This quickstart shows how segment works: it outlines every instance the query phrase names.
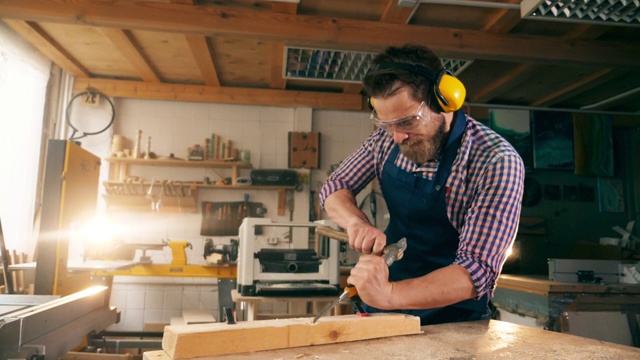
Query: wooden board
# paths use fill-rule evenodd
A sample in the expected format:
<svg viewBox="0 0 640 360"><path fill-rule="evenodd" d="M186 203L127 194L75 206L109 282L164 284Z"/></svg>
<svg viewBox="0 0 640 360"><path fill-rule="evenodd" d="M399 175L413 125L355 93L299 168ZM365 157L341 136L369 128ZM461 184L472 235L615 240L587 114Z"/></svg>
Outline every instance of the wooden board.
<svg viewBox="0 0 640 360"><path fill-rule="evenodd" d="M246 322L230 325L225 323L171 326L165 328L162 344L163 349L169 357L174 360L248 352L354 341L401 335L417 334L421 332L419 318L401 314L372 314L366 318L353 315L323 317L313 324L311 318L280 319Z"/></svg>
<svg viewBox="0 0 640 360"><path fill-rule="evenodd" d="M573 360L596 359L640 359L640 349L587 338L494 320L432 325L424 326L422 334L390 337L352 342L247 353L198 358L198 360L259 360L290 359L311 360L315 359L332 360L392 359L415 360L487 359L552 359ZM172 360L163 350L144 352L144 360ZM247 344L255 340L247 338Z"/></svg>
<svg viewBox="0 0 640 360"><path fill-rule="evenodd" d="M201 324L216 323L216 320L209 310L182 310L182 318L186 325L193 324Z"/></svg>
<svg viewBox="0 0 640 360"><path fill-rule="evenodd" d="M139 360L143 359L141 355L124 354L116 354L94 353L73 352L69 352L57 360Z"/></svg>
<svg viewBox="0 0 640 360"><path fill-rule="evenodd" d="M294 168L317 169L319 165L320 148L320 133L316 132L288 132L289 150L289 168Z"/></svg>
<svg viewBox="0 0 640 360"><path fill-rule="evenodd" d="M574 283L553 281L544 276L526 276L501 274L496 287L500 288L527 292L545 296L549 294L558 293L573 293L580 294L584 293L603 294L640 294L640 285L628 284L605 284L583 283Z"/></svg>

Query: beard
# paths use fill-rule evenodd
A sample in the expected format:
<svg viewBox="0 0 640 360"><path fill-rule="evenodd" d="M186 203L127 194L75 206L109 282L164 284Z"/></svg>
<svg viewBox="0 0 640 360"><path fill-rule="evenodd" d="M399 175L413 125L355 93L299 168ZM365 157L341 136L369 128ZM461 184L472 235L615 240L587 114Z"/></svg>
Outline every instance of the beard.
<svg viewBox="0 0 640 360"><path fill-rule="evenodd" d="M438 116L431 119L437 123L434 135L417 135L399 144L399 147L404 156L411 161L420 165L425 163L430 160L436 159L439 155L444 145L446 137L444 130L444 116Z"/></svg>

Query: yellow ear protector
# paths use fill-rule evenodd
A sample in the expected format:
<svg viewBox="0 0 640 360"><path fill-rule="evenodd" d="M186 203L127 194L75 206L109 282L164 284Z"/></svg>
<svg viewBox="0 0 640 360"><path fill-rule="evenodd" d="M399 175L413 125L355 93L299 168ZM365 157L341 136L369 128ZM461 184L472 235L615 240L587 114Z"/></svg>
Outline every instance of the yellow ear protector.
<svg viewBox="0 0 640 360"><path fill-rule="evenodd" d="M375 66L375 70L388 69L395 69L402 70L423 76L434 83L433 92L438 103L443 112L452 112L461 108L464 103L466 95L466 89L460 80L456 78L454 74L449 70L442 70L439 74L425 66L405 63L382 63Z"/></svg>

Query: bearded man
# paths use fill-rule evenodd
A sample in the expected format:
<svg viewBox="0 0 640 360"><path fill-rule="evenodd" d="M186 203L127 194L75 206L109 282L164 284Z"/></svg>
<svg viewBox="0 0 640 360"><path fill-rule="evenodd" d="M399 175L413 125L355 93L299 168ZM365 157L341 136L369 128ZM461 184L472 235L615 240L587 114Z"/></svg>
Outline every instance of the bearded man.
<svg viewBox="0 0 640 360"><path fill-rule="evenodd" d="M326 181L320 193L321 204L331 220L347 231L350 247L362 254L346 281L356 288L367 312L398 312L419 316L422 325L439 323L488 319L490 315L488 306L508 252L514 241L519 222L524 181L524 165L516 150L502 137L460 110L464 102L465 90L461 82L450 72L444 69L440 60L430 49L415 44L398 47L390 47L374 59L372 67L363 79L364 90L370 97L371 112L370 119L378 127L354 153L344 160ZM374 179L378 181L390 215L389 226L383 231L373 226L357 205L355 196ZM407 246L403 259L387 267L380 254L385 246L396 242L406 237Z"/></svg>

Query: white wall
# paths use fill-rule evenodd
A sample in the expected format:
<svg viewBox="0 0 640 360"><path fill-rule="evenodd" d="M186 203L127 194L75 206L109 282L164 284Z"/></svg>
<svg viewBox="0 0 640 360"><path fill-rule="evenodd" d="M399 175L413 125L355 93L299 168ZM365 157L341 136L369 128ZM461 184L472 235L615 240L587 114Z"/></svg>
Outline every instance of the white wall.
<svg viewBox="0 0 640 360"><path fill-rule="evenodd" d="M295 207L293 221L309 221L309 189L317 190L326 177L330 165L339 162L359 146L372 129L367 114L362 112L318 111L302 108L286 108L128 99L115 99L116 117L112 133L126 136L133 143L138 129L142 130L142 150L146 149L147 137L151 135L151 151L163 157L173 153L177 157L186 157L188 147L197 144L204 145L204 139L214 133L232 141L240 149L250 149L253 169L288 168L288 131L321 131L321 170L313 170L311 183L305 185L303 191L295 193ZM122 310L122 323L111 326L111 330L142 330L145 323L166 323L186 309L209 310L217 319L218 313L217 279L205 278L181 278L115 277L110 304ZM120 226L126 226L125 240L129 242L159 242L164 239L189 241L194 247L187 250L189 264L201 263L205 236L199 236L202 214L149 212L141 213L125 212L108 212L109 218ZM130 174L144 176L146 180L202 180L206 175L215 181L220 176L228 176L225 170L132 167ZM290 218L288 211L282 216L277 216L277 191L248 191L251 201L261 201L267 208L267 216L278 222L287 222ZM244 191L200 190L198 201L242 201ZM170 263L171 255L169 248L163 250L146 252L158 263ZM232 237L212 237L216 243L226 243ZM250 170L241 170L240 176L249 176ZM105 213L105 203L100 203L101 212ZM272 309L280 313L284 309Z"/></svg>

